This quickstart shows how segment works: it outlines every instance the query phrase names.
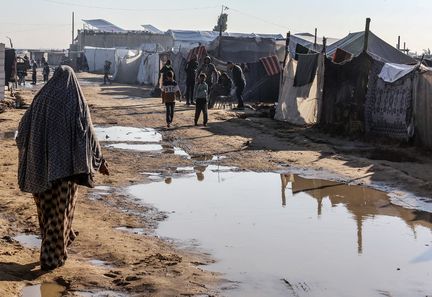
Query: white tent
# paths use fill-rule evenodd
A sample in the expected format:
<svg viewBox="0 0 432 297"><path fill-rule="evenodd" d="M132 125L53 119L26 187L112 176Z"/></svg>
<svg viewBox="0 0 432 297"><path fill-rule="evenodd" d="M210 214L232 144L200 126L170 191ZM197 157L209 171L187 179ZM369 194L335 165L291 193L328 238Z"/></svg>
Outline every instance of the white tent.
<svg viewBox="0 0 432 297"><path fill-rule="evenodd" d="M275 119L288 122L295 125L312 125L318 123L322 101L323 86L324 80L324 60L325 58L323 54L319 54L315 76L311 83L301 86L295 86L295 79L298 63L290 54L289 56L287 65L284 67L279 96L278 104L276 110Z"/></svg>
<svg viewBox="0 0 432 297"><path fill-rule="evenodd" d="M84 53L87 60L88 66L90 72L104 72L104 67L105 61L111 61L111 69L110 74L115 73L116 69L116 48L105 48L89 47L85 46L84 49Z"/></svg>
<svg viewBox="0 0 432 297"><path fill-rule="evenodd" d="M137 76L137 81L141 84L151 85L157 87L158 83L160 64L160 59L158 53L146 53L142 55L142 60L141 60Z"/></svg>
<svg viewBox="0 0 432 297"><path fill-rule="evenodd" d="M143 55L140 50L136 55L131 56L127 55L122 58L117 60L116 69L113 79L117 82L123 83L127 83L132 84L137 83L138 74L142 60Z"/></svg>

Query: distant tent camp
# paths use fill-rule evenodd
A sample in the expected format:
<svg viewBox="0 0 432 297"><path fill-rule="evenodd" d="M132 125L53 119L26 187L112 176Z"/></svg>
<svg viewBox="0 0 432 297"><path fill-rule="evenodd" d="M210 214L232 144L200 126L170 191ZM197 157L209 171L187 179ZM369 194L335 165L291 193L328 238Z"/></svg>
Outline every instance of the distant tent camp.
<svg viewBox="0 0 432 297"><path fill-rule="evenodd" d="M116 67L116 48L105 48L89 47L85 46L84 49L84 54L87 60L88 65L89 69L89 72L101 73L104 71L104 67L105 61L111 61L111 74L115 73Z"/></svg>

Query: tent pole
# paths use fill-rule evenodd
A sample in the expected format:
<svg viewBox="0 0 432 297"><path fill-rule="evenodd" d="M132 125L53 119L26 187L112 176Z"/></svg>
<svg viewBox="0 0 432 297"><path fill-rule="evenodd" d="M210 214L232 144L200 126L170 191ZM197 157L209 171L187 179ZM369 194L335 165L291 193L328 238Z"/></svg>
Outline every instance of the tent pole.
<svg viewBox="0 0 432 297"><path fill-rule="evenodd" d="M401 39L399 35L398 38L397 49L400 50L400 39Z"/></svg>
<svg viewBox="0 0 432 297"><path fill-rule="evenodd" d="M327 38L325 37L323 37L323 46L322 53L326 54L326 48Z"/></svg>
<svg viewBox="0 0 432 297"><path fill-rule="evenodd" d="M363 51L366 52L367 52L368 48L369 35L370 31L370 24L371 20L372 19L368 18L366 20L365 32L364 39L364 46Z"/></svg>
<svg viewBox="0 0 432 297"><path fill-rule="evenodd" d="M290 36L290 32L291 31L287 32L286 36L285 53L283 64L283 67L285 67L286 61L288 56L289 50Z"/></svg>
<svg viewBox="0 0 432 297"><path fill-rule="evenodd" d="M316 51L317 45L317 28L315 28L314 43L314 48Z"/></svg>

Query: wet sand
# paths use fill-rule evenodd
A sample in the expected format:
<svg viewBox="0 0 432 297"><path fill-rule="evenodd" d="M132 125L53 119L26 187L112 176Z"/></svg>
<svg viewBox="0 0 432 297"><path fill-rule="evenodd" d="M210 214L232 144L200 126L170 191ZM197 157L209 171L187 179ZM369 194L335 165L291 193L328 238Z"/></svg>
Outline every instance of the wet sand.
<svg viewBox="0 0 432 297"><path fill-rule="evenodd" d="M0 140L1 145L0 156L0 296L18 296L26 285L54 282L63 286L69 296L79 296L82 292L94 295L98 292L109 291L135 296L225 296L223 287L229 287L231 283L222 281L226 276L206 270L206 264L215 263L212 255L201 251L177 246L172 242L158 238L155 227L170 214L159 211L150 205L141 205L129 197L126 188L133 185L152 182L152 176L143 173L172 173L177 167L193 167L196 163L195 156L210 160L212 155L222 155L219 165L234 166L241 170L292 172L388 190L394 202L414 208L431 209L432 185L432 162L427 153L417 149L390 144L377 147L372 143L344 140L277 122L245 112L238 113L227 110L211 110L209 127L193 126L193 107L187 107L183 102L177 103L174 124L171 129L165 129L164 108L159 98L149 98L150 88L122 85L100 86L103 77L89 74L79 74L86 81L82 87L91 108L94 125L102 127L118 126L156 129L162 136L159 148L141 151L106 147L111 142L103 143L105 156L110 164L112 174L108 177L98 176L96 182L107 188L95 189L80 188L74 226L80 233L70 250L69 259L65 266L53 272L42 274L38 267L38 249L22 245L13 238L22 234L38 234L36 210L31 195L19 192L16 181L17 149L12 136L25 110L10 110L0 114ZM23 96L29 104L37 88L23 90ZM174 152L174 147L181 149L187 154L164 153L164 145ZM125 229L138 228L139 232L126 232ZM129 140L123 144L134 145Z"/></svg>

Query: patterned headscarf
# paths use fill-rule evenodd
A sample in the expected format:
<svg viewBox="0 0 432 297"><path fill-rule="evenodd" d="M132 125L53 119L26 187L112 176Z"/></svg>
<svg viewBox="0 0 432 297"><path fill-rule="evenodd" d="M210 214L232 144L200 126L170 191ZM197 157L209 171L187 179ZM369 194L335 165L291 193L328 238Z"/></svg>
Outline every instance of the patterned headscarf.
<svg viewBox="0 0 432 297"><path fill-rule="evenodd" d="M53 181L66 178L75 178L78 183L88 186L92 186L92 174L99 169L103 159L99 144L95 134L90 116L90 112L87 104L74 72L69 66L61 66L56 69L52 78L47 83L36 95L31 105L24 115L20 122L16 141L19 151L18 183L21 190L25 192L40 193L50 188Z"/></svg>

